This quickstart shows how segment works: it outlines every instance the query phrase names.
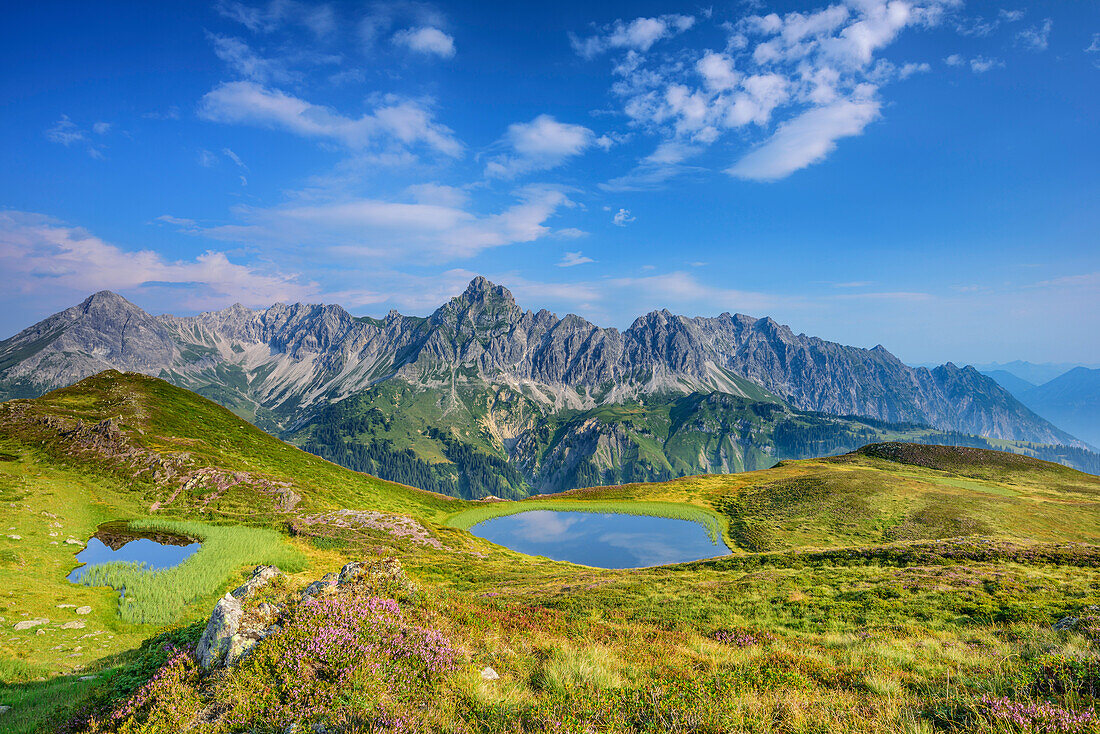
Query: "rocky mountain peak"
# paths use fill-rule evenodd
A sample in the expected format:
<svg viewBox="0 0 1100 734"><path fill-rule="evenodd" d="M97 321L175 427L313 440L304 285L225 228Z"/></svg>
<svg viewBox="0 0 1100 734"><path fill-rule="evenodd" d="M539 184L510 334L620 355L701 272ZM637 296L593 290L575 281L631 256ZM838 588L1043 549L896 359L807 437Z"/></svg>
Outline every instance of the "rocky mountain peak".
<svg viewBox="0 0 1100 734"><path fill-rule="evenodd" d="M462 295L462 299L472 304L483 304L502 305L516 307L516 302L514 296L508 289L503 286L495 284L481 276L477 276L471 281Z"/></svg>
<svg viewBox="0 0 1100 734"><path fill-rule="evenodd" d="M85 313L95 311L128 310L133 310L140 311L141 309L120 295L110 290L103 290L93 294L84 300L79 306L80 310Z"/></svg>

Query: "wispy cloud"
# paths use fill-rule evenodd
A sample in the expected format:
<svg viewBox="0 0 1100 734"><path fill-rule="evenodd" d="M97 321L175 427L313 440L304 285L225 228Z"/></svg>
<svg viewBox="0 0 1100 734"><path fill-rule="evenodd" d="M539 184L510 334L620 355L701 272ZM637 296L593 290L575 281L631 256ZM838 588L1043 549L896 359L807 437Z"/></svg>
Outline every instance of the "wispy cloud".
<svg viewBox="0 0 1100 734"><path fill-rule="evenodd" d="M352 149L362 149L373 146L395 146L404 149L419 145L454 158L462 154L463 147L449 128L435 121L432 111L421 102L391 97L373 111L358 117L346 116L328 107L316 105L277 89L271 89L252 82L240 81L221 84L202 98L199 111L201 117L218 122L236 124L247 124L287 131L303 137L333 141Z"/></svg>
<svg viewBox="0 0 1100 734"><path fill-rule="evenodd" d="M191 260L170 260L152 250L130 250L107 242L83 230L36 213L0 211L0 265L12 280L12 290L25 294L48 295L52 298L64 297L68 294L86 294L100 289L120 290L181 285L180 302L221 304L228 298L256 305L291 299L308 298L319 290L315 284L302 282L297 276L232 262L223 252L209 250ZM191 221L162 217L177 224Z"/></svg>
<svg viewBox="0 0 1100 734"><path fill-rule="evenodd" d="M291 24L307 28L316 38L323 38L334 32L337 27L336 15L332 6L328 4L315 5L291 0L270 0L266 4L262 3L254 5L232 0L219 0L214 7L223 16L241 24L254 33L269 34Z"/></svg>
<svg viewBox="0 0 1100 734"><path fill-rule="evenodd" d="M565 252L561 261L557 263L558 267L572 267L595 262L595 260L589 257L583 256L581 251L575 252Z"/></svg>
<svg viewBox="0 0 1100 734"><path fill-rule="evenodd" d="M51 142L68 147L76 146L83 147L90 157L102 160L104 147L102 141L98 139L110 132L112 123L102 121L93 123L90 130L81 127L71 120L68 115L62 114L58 121L44 132L45 138Z"/></svg>
<svg viewBox="0 0 1100 734"><path fill-rule="evenodd" d="M493 157L486 163L485 174L491 177L510 178L524 173L551 169L563 164L568 159L579 155L594 144L596 137L592 130L580 125L559 122L551 116L543 114L528 123L517 123L510 125L503 139L497 143L497 147L503 147L508 151Z"/></svg>
<svg viewBox="0 0 1100 734"><path fill-rule="evenodd" d="M452 58L455 54L455 46L453 37L437 28L433 27L420 27L402 30L394 34L393 42L414 52L426 55L432 55L444 58Z"/></svg>
<svg viewBox="0 0 1100 734"><path fill-rule="evenodd" d="M744 156L726 171L737 178L762 181L775 181L821 160L835 149L839 139L860 134L869 123L878 117L881 104L871 98L856 101L842 100L827 106L814 108L780 125L774 134L761 145Z"/></svg>
<svg viewBox="0 0 1100 734"><path fill-rule="evenodd" d="M322 202L265 208L241 207L236 211L242 223L208 227L201 231L207 237L239 243L259 243L305 247L316 253L321 248L332 259L354 261L369 258L387 262L415 262L419 264L436 264L471 257L486 249L538 240L554 233L548 223L561 209L574 206L565 193L555 188L531 186L516 190L514 204L492 214L476 213L462 201L439 199L419 189L408 193L410 200L347 198Z"/></svg>
<svg viewBox="0 0 1100 734"><path fill-rule="evenodd" d="M1053 27L1053 20L1049 18L1045 18L1041 24L1027 28L1016 35L1016 42L1026 49L1034 51L1043 51L1047 49L1049 45L1049 40Z"/></svg>
<svg viewBox="0 0 1100 734"><path fill-rule="evenodd" d="M953 54L943 59L944 63L953 67L968 67L974 74L982 74L996 68L1004 67L1004 62L998 59L979 56L975 57L968 60L959 54Z"/></svg>
<svg viewBox="0 0 1100 734"><path fill-rule="evenodd" d="M575 52L587 60L607 51L626 49L645 52L662 39L672 37L689 29L696 23L693 16L671 14L657 17L639 17L630 21L617 20L613 24L600 28L597 34L585 37L570 34L570 41Z"/></svg>

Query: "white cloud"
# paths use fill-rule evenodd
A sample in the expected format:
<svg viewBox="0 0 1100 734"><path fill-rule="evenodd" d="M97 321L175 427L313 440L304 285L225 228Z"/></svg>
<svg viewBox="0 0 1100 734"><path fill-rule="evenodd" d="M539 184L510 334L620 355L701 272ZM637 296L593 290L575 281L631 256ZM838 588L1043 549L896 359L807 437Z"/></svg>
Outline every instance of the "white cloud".
<svg viewBox="0 0 1100 734"><path fill-rule="evenodd" d="M92 141L89 136L89 131L80 127L70 119L68 115L63 114L56 123L45 131L45 137L50 141L68 147L79 144L84 147L89 156L96 159L103 159L103 146L99 143ZM106 122L98 122L93 125L93 131L98 135L105 135L111 129L111 124Z"/></svg>
<svg viewBox="0 0 1100 734"><path fill-rule="evenodd" d="M695 21L694 17L676 14L670 14L657 17L640 17L628 22L617 20L612 24L603 28L597 35L583 38L570 34L570 41L575 52L586 59L590 59L606 51L616 49L629 49L646 53L657 41L677 35L691 28Z"/></svg>
<svg viewBox="0 0 1100 734"><path fill-rule="evenodd" d="M44 215L14 211L0 212L0 268L10 277L12 290L25 294L45 294L57 298L61 292L85 294L102 289L123 290L170 285L187 286L187 298L216 297L220 303L227 297L251 304L269 304L275 301L305 298L316 291L316 286L300 282L296 276L263 271L251 266L234 263L222 252L208 251L191 260L166 260L161 254L148 250L127 250L102 240L79 228L71 227ZM191 222L166 216L159 219L174 224Z"/></svg>
<svg viewBox="0 0 1100 734"><path fill-rule="evenodd" d="M498 144L507 147L510 152L491 158L484 171L488 176L505 178L536 170L546 170L559 166L569 158L579 155L595 143L595 135L591 129L578 125L558 122L551 116L543 114L528 123L517 123L510 125L504 137Z"/></svg>
<svg viewBox="0 0 1100 734"><path fill-rule="evenodd" d="M1028 50L1037 51L1043 51L1047 49L1049 44L1049 39L1053 26L1053 20L1047 17L1040 25L1034 26L1026 29L1017 34L1016 39L1019 44Z"/></svg>
<svg viewBox="0 0 1100 734"><path fill-rule="evenodd" d="M554 230L546 223L562 209L575 206L565 193L555 188L531 186L515 191L516 203L493 214L485 215L473 212L459 197L447 198L458 191L444 187L426 188L420 185L407 192L412 201L354 198L267 208L241 208L236 211L243 223L211 227L201 230L205 236L239 243L283 245L309 249L324 248L332 257L358 259L366 257L387 261L401 261L429 264L471 257L488 248L534 241L552 235Z"/></svg>
<svg viewBox="0 0 1100 734"><path fill-rule="evenodd" d="M198 162L200 166L208 168L216 166L218 163L218 159L216 155L210 151L205 149L200 149L198 156Z"/></svg>
<svg viewBox="0 0 1100 734"><path fill-rule="evenodd" d="M334 141L354 150L382 144L404 148L420 145L452 157L462 155L462 145L448 128L434 121L432 112L416 101L389 98L372 112L355 118L345 116L327 107L316 105L276 89L270 89L252 82L240 81L221 84L202 98L199 111L201 117L213 121L236 124L248 124L288 131L303 137Z"/></svg>
<svg viewBox="0 0 1100 734"><path fill-rule="evenodd" d="M406 191L415 202L421 204L428 204L454 208L460 208L465 206L469 200L469 194L465 189L433 183L425 183L412 185L406 188Z"/></svg>
<svg viewBox="0 0 1100 734"><path fill-rule="evenodd" d="M979 56L972 59L969 62L972 72L976 74L982 74L992 69L1004 66L1003 62L997 59Z"/></svg>
<svg viewBox="0 0 1100 734"><path fill-rule="evenodd" d="M553 234L553 237L560 239L568 239L570 240L582 238L588 236L588 232L575 228L570 227L556 230Z"/></svg>
<svg viewBox="0 0 1100 734"><path fill-rule="evenodd" d="M272 83L289 83L299 79L299 75L291 73L280 60L262 57L245 42L238 38L218 35L207 32L207 38L212 44L215 55L226 64L232 73L236 76L263 84Z"/></svg>
<svg viewBox="0 0 1100 734"><path fill-rule="evenodd" d="M857 101L844 100L825 107L814 108L793 119L781 124L769 139L743 157L726 171L735 177L749 180L772 181L782 178L795 171L823 160L836 146L836 141L841 138L860 134L866 125L879 116L879 103L871 100Z"/></svg>
<svg viewBox="0 0 1100 734"><path fill-rule="evenodd" d="M560 267L570 267L596 262L593 259L582 255L582 252L578 251L579 252L565 252L561 261L556 264Z"/></svg>
<svg viewBox="0 0 1100 734"><path fill-rule="evenodd" d="M654 39L668 37L656 28L646 38L648 45L627 42L629 24L621 21L586 39L571 37L575 50L587 59L605 51L619 51L612 65L613 81L611 89L633 127L662 138L658 153L640 161L635 169L602 185L611 191L659 186L690 168L682 165L687 156L666 156L679 150L695 154L728 138L741 142L754 127L765 133L776 124L773 140L761 147L775 154L778 144L793 144L796 132L804 145L801 155L785 154L786 165L773 169L787 175L824 157L841 137L859 135L882 106L879 96L881 86L932 69L925 61L896 65L877 56L907 29L933 26L958 3L954 0L845 0L813 11L751 15L723 26L730 32L724 49L700 48L651 49ZM743 158L748 162L762 160L764 153ZM845 125L840 117L845 110L853 115ZM817 122L825 127L816 132L808 128ZM790 123L781 137L774 137Z"/></svg>
<svg viewBox="0 0 1100 734"><path fill-rule="evenodd" d="M292 0L271 0L265 5L253 6L231 0L219 0L215 5L215 9L223 16L239 23L255 33L269 34L289 24L299 25L309 30L318 38L323 38L333 33L337 27L335 12L329 4L312 5Z"/></svg>
<svg viewBox="0 0 1100 734"><path fill-rule="evenodd" d="M696 64L696 68L704 80L707 87L714 91L721 91L732 89L737 83L741 76L734 68L733 59L724 54L708 50Z"/></svg>
<svg viewBox="0 0 1100 734"><path fill-rule="evenodd" d="M612 219L613 224L620 227L624 227L628 224L636 220L636 217L632 216L630 210L621 207L614 215Z"/></svg>
<svg viewBox="0 0 1100 734"><path fill-rule="evenodd" d="M236 153L227 147L222 149L223 154L239 167L245 170L248 170L248 168Z"/></svg>
<svg viewBox="0 0 1100 734"><path fill-rule="evenodd" d="M1086 53L1096 53L1100 52L1100 33L1093 33L1090 45L1084 49Z"/></svg>
<svg viewBox="0 0 1100 734"><path fill-rule="evenodd" d="M394 35L393 40L395 44L406 47L412 51L428 55L436 55L443 58L452 58L455 54L454 38L435 27L421 27L419 28L411 28L400 31Z"/></svg>
<svg viewBox="0 0 1100 734"><path fill-rule="evenodd" d="M66 146L70 146L75 143L87 140L86 132L73 123L67 115L62 115L58 121L53 126L46 130L45 134L48 140Z"/></svg>

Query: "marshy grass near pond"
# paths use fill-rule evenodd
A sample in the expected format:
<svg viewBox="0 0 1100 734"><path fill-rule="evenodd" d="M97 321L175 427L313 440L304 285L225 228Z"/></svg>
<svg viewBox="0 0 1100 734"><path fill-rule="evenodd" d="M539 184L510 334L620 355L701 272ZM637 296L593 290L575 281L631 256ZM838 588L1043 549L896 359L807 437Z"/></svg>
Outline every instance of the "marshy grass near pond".
<svg viewBox="0 0 1100 734"><path fill-rule="evenodd" d="M294 572L304 569L307 561L302 553L288 545L283 537L275 530L242 526L218 526L195 522L153 519L131 521L130 527L136 530L169 532L197 539L201 542L201 549L181 564L172 568L152 570L140 562L110 562L89 567L77 582L86 586L106 586L120 590L119 615L126 622L164 625L177 621L188 604L200 598L214 594L225 581L242 566L275 565L285 571Z"/></svg>
<svg viewBox="0 0 1100 734"><path fill-rule="evenodd" d="M616 514L657 517L690 521L702 526L712 541L716 543L724 539L728 524L717 514L701 508L679 503L606 500L578 501L556 500L525 500L518 502L497 502L487 503L461 512L446 518L443 524L448 527L466 530L483 521L503 516L538 510Z"/></svg>

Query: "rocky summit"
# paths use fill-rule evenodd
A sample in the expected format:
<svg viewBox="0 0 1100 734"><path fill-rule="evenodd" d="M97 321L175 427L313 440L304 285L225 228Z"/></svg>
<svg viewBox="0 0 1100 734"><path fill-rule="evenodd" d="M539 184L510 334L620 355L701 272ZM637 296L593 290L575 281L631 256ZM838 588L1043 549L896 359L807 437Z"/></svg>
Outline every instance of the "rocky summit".
<svg viewBox="0 0 1100 734"><path fill-rule="evenodd" d="M1030 411L991 379L970 368L949 363L931 370L907 366L880 345L868 351L796 333L771 319L736 315L688 318L662 310L638 318L628 329L601 328L573 314L560 318L547 311L523 310L507 289L478 276L465 291L424 319L392 312L383 319L354 317L337 305L279 304L255 311L239 305L190 317L153 316L118 295L104 290L0 343L0 394L1 398L32 397L108 368L153 374L217 400L265 428L281 430L300 425L312 409L389 381L440 392L444 403L463 385L487 386L512 392L551 412L631 402L651 396L717 392L756 399L779 399L795 409L913 423L996 438L1079 446L1075 439Z"/></svg>

